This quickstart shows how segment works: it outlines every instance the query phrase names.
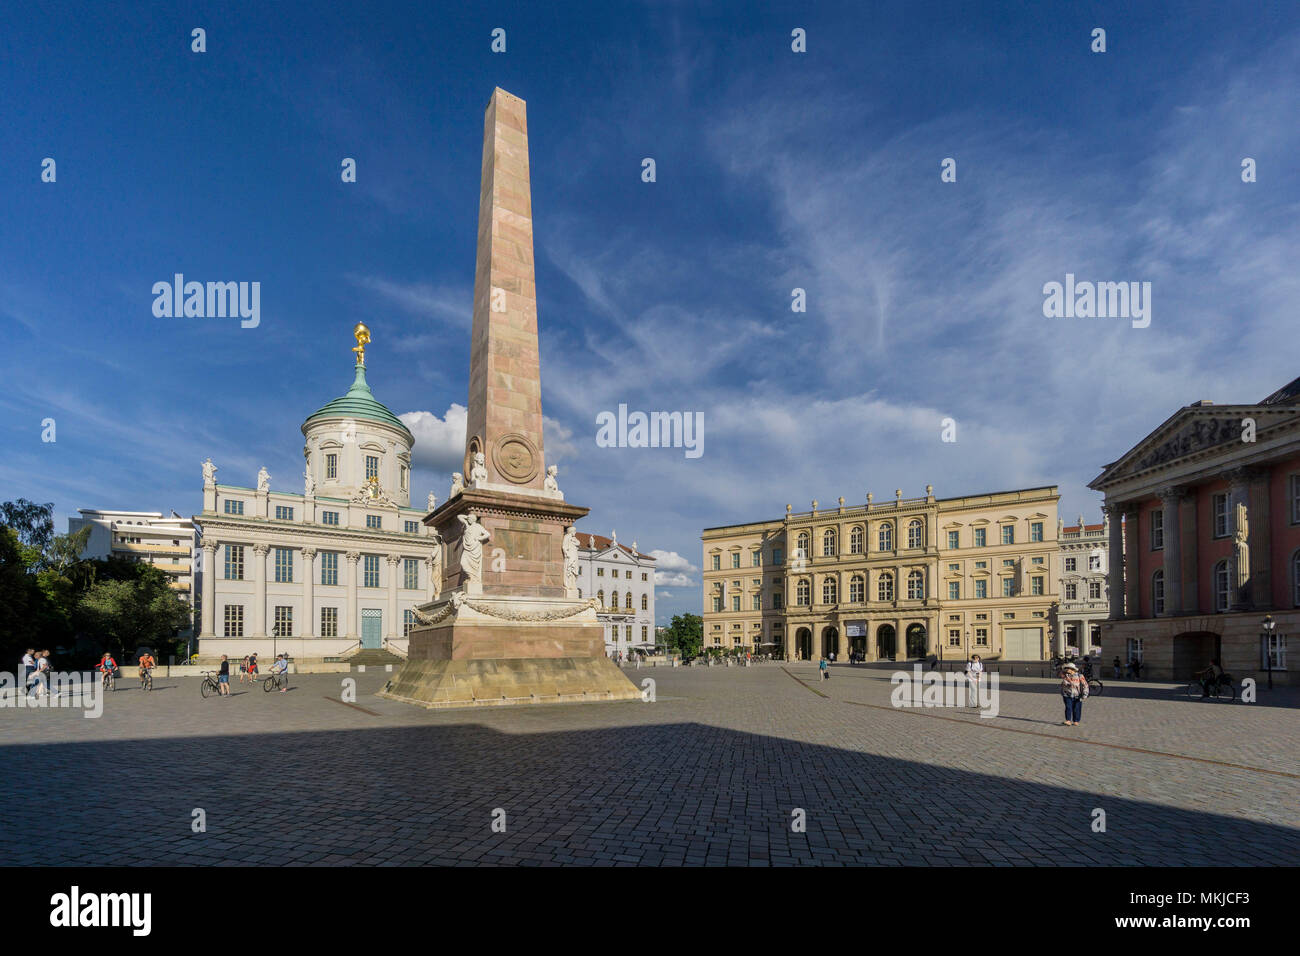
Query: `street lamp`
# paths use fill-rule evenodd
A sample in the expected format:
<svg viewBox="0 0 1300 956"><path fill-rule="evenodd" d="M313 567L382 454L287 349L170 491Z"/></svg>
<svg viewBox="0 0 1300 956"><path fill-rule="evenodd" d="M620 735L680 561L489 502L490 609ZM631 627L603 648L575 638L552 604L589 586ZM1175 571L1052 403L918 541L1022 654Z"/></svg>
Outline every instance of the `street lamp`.
<svg viewBox="0 0 1300 956"><path fill-rule="evenodd" d="M1273 639L1276 623L1270 615L1266 615L1262 623L1263 632L1261 636L1262 640L1264 659L1268 677L1268 689L1273 689L1272 671L1273 651Z"/></svg>

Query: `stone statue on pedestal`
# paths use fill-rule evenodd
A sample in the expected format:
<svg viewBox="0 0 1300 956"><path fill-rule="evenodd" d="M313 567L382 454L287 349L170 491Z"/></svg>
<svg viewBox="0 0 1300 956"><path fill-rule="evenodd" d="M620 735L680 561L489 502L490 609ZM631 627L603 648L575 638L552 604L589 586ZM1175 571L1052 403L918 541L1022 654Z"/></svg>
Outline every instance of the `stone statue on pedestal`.
<svg viewBox="0 0 1300 956"><path fill-rule="evenodd" d="M562 545L562 551L564 558L564 582L566 591L572 592L576 591L579 572L579 542L573 525L569 525L565 529Z"/></svg>
<svg viewBox="0 0 1300 956"><path fill-rule="evenodd" d="M449 500L461 494L464 488L464 482L462 473L454 472L452 476L451 488L449 494Z"/></svg>
<svg viewBox="0 0 1300 956"><path fill-rule="evenodd" d="M427 510L431 512L436 510L436 496L433 492L429 492L427 499Z"/></svg>
<svg viewBox="0 0 1300 956"><path fill-rule="evenodd" d="M215 476L217 468L212 462L210 456L202 464L202 469L205 488L215 487Z"/></svg>
<svg viewBox="0 0 1300 956"><path fill-rule="evenodd" d="M556 478L558 468L554 465L550 465L547 469L544 481L544 489L548 491L559 492L558 485Z"/></svg>
<svg viewBox="0 0 1300 956"><path fill-rule="evenodd" d="M314 496L316 482L308 466L304 473L305 485L304 493L306 497L310 497Z"/></svg>
<svg viewBox="0 0 1300 956"><path fill-rule="evenodd" d="M269 491L269 483L270 477L264 465L260 469L257 476L257 491L261 493L265 493Z"/></svg>
<svg viewBox="0 0 1300 956"><path fill-rule="evenodd" d="M488 480L488 475L486 466L484 453L480 452L476 452L473 457L470 475L470 484L474 487L479 487Z"/></svg>
<svg viewBox="0 0 1300 956"><path fill-rule="evenodd" d="M464 589L467 594L481 594L482 585L483 545L491 536L479 521L479 516L472 512L458 517L464 528L462 536L462 550L460 566L465 575Z"/></svg>

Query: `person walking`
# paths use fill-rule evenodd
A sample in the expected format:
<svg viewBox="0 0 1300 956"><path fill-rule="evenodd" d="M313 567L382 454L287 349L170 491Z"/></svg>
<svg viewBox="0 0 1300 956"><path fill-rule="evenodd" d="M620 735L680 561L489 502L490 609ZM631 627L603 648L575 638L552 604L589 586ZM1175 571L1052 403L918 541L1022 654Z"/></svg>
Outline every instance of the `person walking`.
<svg viewBox="0 0 1300 956"><path fill-rule="evenodd" d="M1089 693L1087 681L1074 663L1067 663L1063 668L1061 674L1062 679L1060 687L1064 703L1065 713L1064 726L1076 726L1080 724L1082 711L1082 701L1087 698Z"/></svg>
<svg viewBox="0 0 1300 956"><path fill-rule="evenodd" d="M1113 661L1113 670L1114 678L1118 680L1122 675L1122 670L1120 658L1116 655Z"/></svg>
<svg viewBox="0 0 1300 956"><path fill-rule="evenodd" d="M968 661L966 668L966 674L968 682L968 706L978 706L980 683L984 669L980 655L974 653Z"/></svg>
<svg viewBox="0 0 1300 956"><path fill-rule="evenodd" d="M23 678L23 688L26 693L30 693L32 682L32 676L36 670L35 648L27 648L22 658Z"/></svg>
<svg viewBox="0 0 1300 956"><path fill-rule="evenodd" d="M819 668L820 680L823 681L829 679L828 662L824 654L819 661Z"/></svg>
<svg viewBox="0 0 1300 956"><path fill-rule="evenodd" d="M49 683L51 665L49 659L50 651L47 649L40 652L35 659L36 669L34 674L35 696L38 700L43 694L48 696L50 692Z"/></svg>
<svg viewBox="0 0 1300 956"><path fill-rule="evenodd" d="M240 664L240 683L243 684L249 675L249 656L245 655Z"/></svg>
<svg viewBox="0 0 1300 956"><path fill-rule="evenodd" d="M252 652L248 658L249 674L251 683L256 683L259 677L259 673L257 657L257 652Z"/></svg>
<svg viewBox="0 0 1300 956"><path fill-rule="evenodd" d="M230 693L229 679L230 673L230 668L228 656L223 654L220 664L218 674L218 682L219 696L225 697L229 697Z"/></svg>

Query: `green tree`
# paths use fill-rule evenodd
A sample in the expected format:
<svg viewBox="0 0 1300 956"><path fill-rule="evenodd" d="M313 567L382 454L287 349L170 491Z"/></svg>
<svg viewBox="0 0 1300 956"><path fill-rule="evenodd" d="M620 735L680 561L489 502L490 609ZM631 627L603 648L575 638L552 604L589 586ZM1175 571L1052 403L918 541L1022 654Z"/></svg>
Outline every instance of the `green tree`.
<svg viewBox="0 0 1300 956"><path fill-rule="evenodd" d="M140 646L148 646L163 654L174 653L176 632L189 626L190 614L188 606L168 586L167 575L149 565L112 559L95 564L102 566L96 580L80 596L73 615L76 628L97 650L112 649L123 661Z"/></svg>
<svg viewBox="0 0 1300 956"><path fill-rule="evenodd" d="M670 651L674 652L685 658L698 656L703 644L703 618L698 615L687 613L674 616L670 624L665 630L663 639Z"/></svg>

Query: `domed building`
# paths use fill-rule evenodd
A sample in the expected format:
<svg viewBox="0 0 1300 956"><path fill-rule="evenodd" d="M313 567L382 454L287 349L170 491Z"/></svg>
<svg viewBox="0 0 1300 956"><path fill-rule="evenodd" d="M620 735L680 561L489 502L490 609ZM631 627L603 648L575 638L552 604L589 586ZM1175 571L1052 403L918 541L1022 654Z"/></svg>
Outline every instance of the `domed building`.
<svg viewBox="0 0 1300 956"><path fill-rule="evenodd" d="M211 459L204 463L204 506L193 522L201 529L200 656L241 658L254 651L264 656L287 651L299 661L337 656L356 648L384 648L404 656L407 634L415 622L414 609L438 596L440 540L422 521L435 502L430 493L426 510L410 506L412 434L398 417L374 397L366 378L365 350L370 330L358 323L354 380L347 392L311 413L302 425L305 465L300 492L272 490L270 476L262 467L252 487L217 483Z"/></svg>

